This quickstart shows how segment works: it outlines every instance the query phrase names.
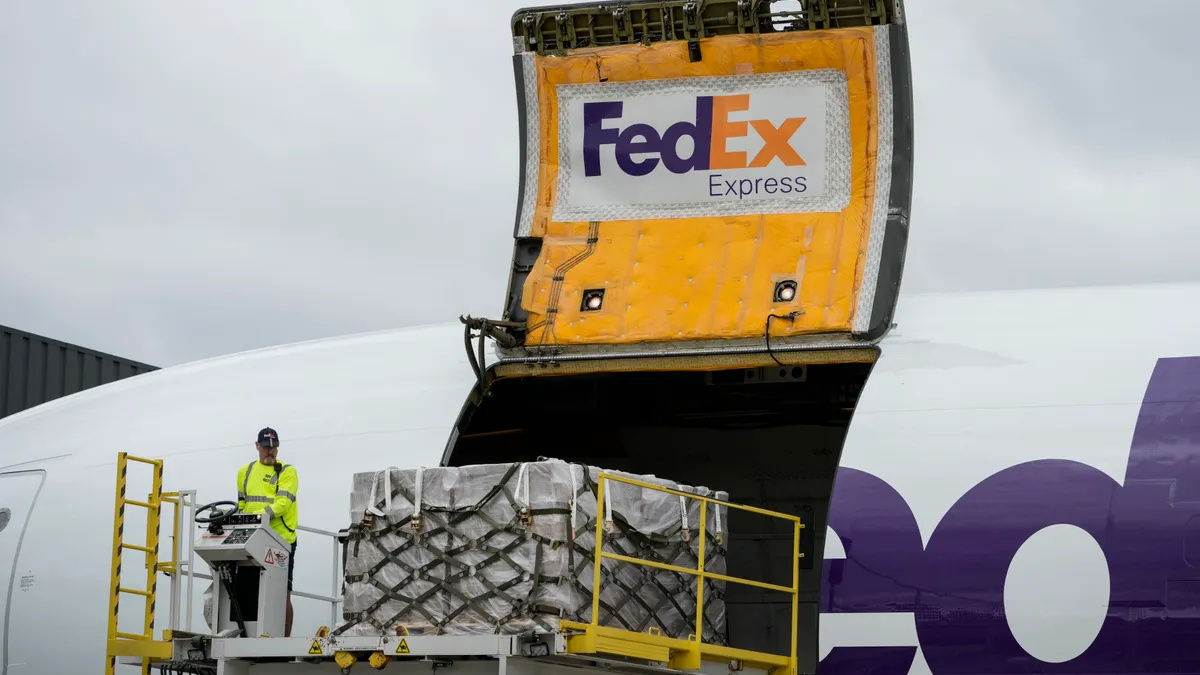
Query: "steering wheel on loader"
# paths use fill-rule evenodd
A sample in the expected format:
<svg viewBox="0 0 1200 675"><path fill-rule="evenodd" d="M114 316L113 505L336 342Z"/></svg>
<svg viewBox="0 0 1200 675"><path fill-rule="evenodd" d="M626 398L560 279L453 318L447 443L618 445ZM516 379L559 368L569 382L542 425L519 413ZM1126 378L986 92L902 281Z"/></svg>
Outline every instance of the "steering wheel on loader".
<svg viewBox="0 0 1200 675"><path fill-rule="evenodd" d="M194 522L202 524L209 524L209 531L215 534L220 533L222 524L232 515L238 511L238 503L227 500L223 500L207 504L198 508L194 512ZM205 518L201 516L202 513L210 510L214 512ZM217 507L226 505L230 508L223 510L217 510Z"/></svg>

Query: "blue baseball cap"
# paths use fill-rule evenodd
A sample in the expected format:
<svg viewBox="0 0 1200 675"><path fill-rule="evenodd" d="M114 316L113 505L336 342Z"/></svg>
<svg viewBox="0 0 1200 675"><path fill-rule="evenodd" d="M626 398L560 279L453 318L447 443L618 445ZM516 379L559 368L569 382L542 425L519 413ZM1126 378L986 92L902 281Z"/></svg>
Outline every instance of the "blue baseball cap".
<svg viewBox="0 0 1200 675"><path fill-rule="evenodd" d="M264 447L278 447L280 443L279 441L278 434L272 429L268 427L258 431L258 436L257 443Z"/></svg>

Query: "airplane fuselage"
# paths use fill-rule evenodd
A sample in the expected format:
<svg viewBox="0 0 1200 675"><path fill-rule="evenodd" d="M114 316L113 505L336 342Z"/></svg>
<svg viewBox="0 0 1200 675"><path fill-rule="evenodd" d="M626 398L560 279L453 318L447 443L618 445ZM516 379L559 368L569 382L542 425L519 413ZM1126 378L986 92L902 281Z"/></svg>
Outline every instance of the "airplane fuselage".
<svg viewBox="0 0 1200 675"><path fill-rule="evenodd" d="M1200 285L913 296L902 301L902 324L885 342L849 425L826 522L817 522L818 537L826 533L820 583L804 603L821 617L818 656L822 675L844 671L952 675L1042 672L1200 673L1190 638L1200 625L1193 599L1200 590L1200 368L1200 321L1184 310L1200 298ZM98 672L104 659L108 615L116 452L164 459L166 490L196 489L201 503L236 498L236 470L254 457L254 433L268 424L282 435L281 459L298 467L300 520L304 526L334 531L348 526L350 475L392 466L436 466L474 378L463 351L460 325L369 334L265 350L170 368L77 394L0 421L0 508L9 510L0 532L0 584L6 584L0 674ZM296 589L321 595L334 592L333 541L303 532L296 553ZM296 636L331 622L327 603L294 598ZM140 632L143 609L136 595L121 598L121 630ZM149 490L149 471L130 468L129 497ZM204 632L199 581L191 595L191 628ZM141 544L144 519L128 513L125 540ZM123 555L130 579L146 575L139 552ZM167 628L166 581L160 576L157 628ZM1110 317L1153 319L1148 325L1110 326Z"/></svg>

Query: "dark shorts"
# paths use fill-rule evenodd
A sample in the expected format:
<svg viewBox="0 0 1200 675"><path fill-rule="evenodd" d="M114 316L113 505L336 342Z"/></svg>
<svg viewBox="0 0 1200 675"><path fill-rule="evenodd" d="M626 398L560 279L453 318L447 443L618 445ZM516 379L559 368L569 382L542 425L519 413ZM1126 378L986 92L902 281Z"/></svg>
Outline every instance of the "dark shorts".
<svg viewBox="0 0 1200 675"><path fill-rule="evenodd" d="M293 590L293 574L295 567L295 558L296 542L291 543L291 556L289 564L287 587L289 592Z"/></svg>

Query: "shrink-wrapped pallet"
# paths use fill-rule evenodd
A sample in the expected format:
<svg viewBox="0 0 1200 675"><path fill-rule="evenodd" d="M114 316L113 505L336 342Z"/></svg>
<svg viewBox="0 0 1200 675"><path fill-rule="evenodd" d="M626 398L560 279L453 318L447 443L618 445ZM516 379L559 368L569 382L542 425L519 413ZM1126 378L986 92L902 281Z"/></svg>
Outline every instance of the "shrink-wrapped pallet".
<svg viewBox="0 0 1200 675"><path fill-rule="evenodd" d="M594 566L598 468L551 459L534 462L367 472L355 474L351 499L352 526L346 554L344 621L334 634L375 635L404 627L411 635L501 633L556 630L561 619L590 623ZM698 567L700 500L606 479L603 551L690 569ZM666 636L685 638L695 633L697 576L605 558L601 566L600 625L640 632L656 629ZM706 516L705 571L725 574L726 507L709 503ZM704 586L704 641L727 644L722 580L707 580ZM606 472L689 493L726 500L726 494L645 475Z"/></svg>

